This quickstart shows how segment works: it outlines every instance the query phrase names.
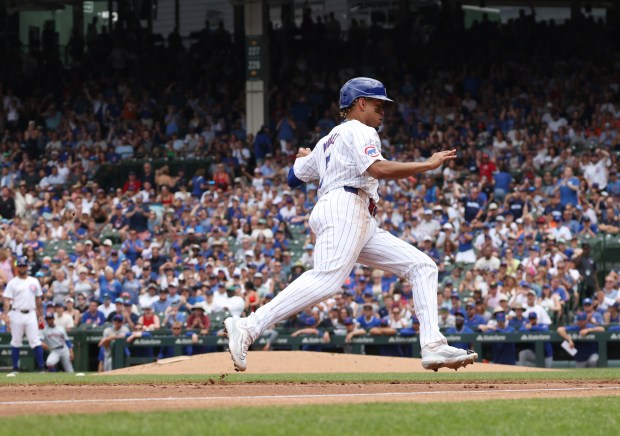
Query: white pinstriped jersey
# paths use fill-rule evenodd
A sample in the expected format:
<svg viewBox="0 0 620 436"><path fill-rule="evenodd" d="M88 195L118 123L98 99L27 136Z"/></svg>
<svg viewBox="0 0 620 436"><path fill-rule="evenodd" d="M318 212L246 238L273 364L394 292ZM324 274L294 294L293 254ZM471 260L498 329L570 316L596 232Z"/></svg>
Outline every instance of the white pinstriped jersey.
<svg viewBox="0 0 620 436"><path fill-rule="evenodd" d="M42 291L39 281L33 277L29 276L24 279L15 277L7 283L3 296L12 299L12 308L16 310L36 310L36 297L42 297Z"/></svg>
<svg viewBox="0 0 620 436"><path fill-rule="evenodd" d="M370 165L379 160L385 160L381 155L381 143L376 130L356 120L350 120L333 128L330 133L319 141L310 155L295 160L294 171L296 177L304 182L319 179L318 197L319 197L335 189L347 186L358 188L366 192L375 201L379 200L378 191L378 181L369 175L366 171Z"/></svg>

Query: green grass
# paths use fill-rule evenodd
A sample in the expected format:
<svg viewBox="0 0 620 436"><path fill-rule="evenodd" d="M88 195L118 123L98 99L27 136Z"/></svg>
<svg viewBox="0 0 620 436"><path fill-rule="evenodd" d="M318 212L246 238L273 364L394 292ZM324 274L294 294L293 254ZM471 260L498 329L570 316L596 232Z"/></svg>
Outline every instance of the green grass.
<svg viewBox="0 0 620 436"><path fill-rule="evenodd" d="M356 435L360 434L415 435L498 435L617 434L617 397L516 400L501 400L453 403L383 403L348 405L264 407L234 408L219 410L212 409L141 413L108 413L99 415L45 416L15 417L2 419L2 434L19 435L132 435L194 434L287 435Z"/></svg>
<svg viewBox="0 0 620 436"><path fill-rule="evenodd" d="M363 383L385 383L394 382L407 383L478 382L513 381L576 380L580 379L593 380L620 380L620 368L601 368L599 369L586 369L512 373L508 372L473 373L462 370L458 372L448 371L417 373L362 373L358 374L346 373L296 374L227 374L222 379L220 374L188 375L118 375L102 376L94 374L88 374L84 377L77 377L71 374L60 373L52 374L39 374L21 373L12 379L0 375L0 386L11 384L147 384L182 383L210 383L209 378L216 383L259 383L292 382Z"/></svg>

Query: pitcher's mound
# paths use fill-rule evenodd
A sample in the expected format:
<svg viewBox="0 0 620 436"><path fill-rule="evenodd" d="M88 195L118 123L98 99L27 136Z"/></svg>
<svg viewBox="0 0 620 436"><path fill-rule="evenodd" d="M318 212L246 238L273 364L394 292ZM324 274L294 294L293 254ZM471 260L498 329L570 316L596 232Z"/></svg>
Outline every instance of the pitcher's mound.
<svg viewBox="0 0 620 436"><path fill-rule="evenodd" d="M248 369L245 373L256 374L301 373L387 373L428 372L421 366L421 359L329 353L320 352L282 351L271 352L251 351L248 355ZM144 374L174 375L191 374L217 374L234 372L233 364L228 352L220 352L187 357L183 356L169 359L164 359L154 363L120 369L105 373L114 375L127 374L137 375ZM540 368L529 368L507 365L486 364L478 362L459 371L476 372L509 372L540 371ZM448 369L444 369L440 371L454 371Z"/></svg>

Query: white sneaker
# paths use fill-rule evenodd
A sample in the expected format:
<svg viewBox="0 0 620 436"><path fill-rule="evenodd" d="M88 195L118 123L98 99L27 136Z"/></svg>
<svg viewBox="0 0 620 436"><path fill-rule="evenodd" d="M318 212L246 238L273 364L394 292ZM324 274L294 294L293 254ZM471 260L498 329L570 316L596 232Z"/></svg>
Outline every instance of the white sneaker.
<svg viewBox="0 0 620 436"><path fill-rule="evenodd" d="M422 359L422 364L425 369L437 371L440 368L450 368L456 370L461 367L465 367L470 364L472 364L478 359L478 354L471 350L465 350L453 347L446 344L441 344L434 347L427 346L421 351Z"/></svg>
<svg viewBox="0 0 620 436"><path fill-rule="evenodd" d="M241 324L242 319L229 317L224 320L225 332L229 340L229 352L233 361L236 371L245 371L247 367L246 359L248 350L253 341L248 333Z"/></svg>

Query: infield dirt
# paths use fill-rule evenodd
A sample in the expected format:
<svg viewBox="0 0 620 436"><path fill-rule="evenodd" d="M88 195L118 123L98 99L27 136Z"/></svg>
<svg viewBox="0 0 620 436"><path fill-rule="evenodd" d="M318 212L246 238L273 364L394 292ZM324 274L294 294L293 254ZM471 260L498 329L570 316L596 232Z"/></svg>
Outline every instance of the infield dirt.
<svg viewBox="0 0 620 436"><path fill-rule="evenodd" d="M245 406L271 406L384 402L440 402L512 399L608 396L620 396L620 384L617 380L523 381L490 380L482 382L440 383L421 382L343 383L285 382L231 383L226 381L226 374L231 373L232 366L227 352L179 359L114 371L113 374L205 374L204 381L148 384L30 385L7 385L2 387L2 398L0 402L0 416L38 414L102 413L115 411L140 412L161 410L204 409ZM255 352L249 354L250 370L255 373L402 372L422 371L419 360L412 359L299 352ZM538 369L478 363L460 371L464 372L531 371ZM88 375L90 379L106 376Z"/></svg>
<svg viewBox="0 0 620 436"><path fill-rule="evenodd" d="M315 373L346 372L351 373L397 373L426 372L421 365L421 359L331 353L286 351L268 352L248 352L248 369L245 373L254 374ZM233 366L228 352L206 354L190 357L180 357L165 359L155 363L120 369L108 373L113 374L141 375L148 374L219 374L233 371ZM459 371L474 372L509 372L540 371L540 369L505 365L500 365L481 363L477 363ZM454 371L445 369L440 371Z"/></svg>

